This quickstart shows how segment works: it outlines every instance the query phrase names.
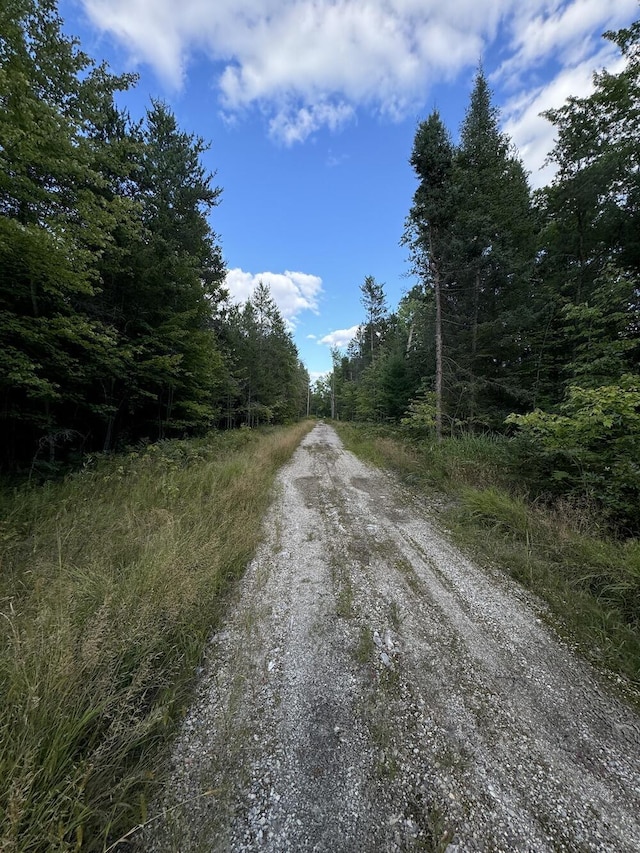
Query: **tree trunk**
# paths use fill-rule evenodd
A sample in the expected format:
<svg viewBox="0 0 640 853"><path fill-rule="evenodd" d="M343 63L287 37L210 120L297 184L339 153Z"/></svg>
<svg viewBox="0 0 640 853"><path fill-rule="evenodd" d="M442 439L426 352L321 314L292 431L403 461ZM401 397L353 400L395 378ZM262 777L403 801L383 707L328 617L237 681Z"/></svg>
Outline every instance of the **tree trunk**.
<svg viewBox="0 0 640 853"><path fill-rule="evenodd" d="M440 277L437 268L434 269L434 285L436 309L436 324L435 333L436 355L436 380L435 384L436 400L436 438L438 442L442 442L442 388L443 380L442 357L442 313L441 298Z"/></svg>
<svg viewBox="0 0 640 853"><path fill-rule="evenodd" d="M371 363L373 366L374 358L374 329L373 318L371 318L370 325L371 352Z"/></svg>
<svg viewBox="0 0 640 853"><path fill-rule="evenodd" d="M442 326L442 310L440 276L437 264L433 256L433 247L432 232L429 228L429 264L433 278L436 309L436 324L435 331L436 379L435 383L436 405L436 438L438 442L442 442L442 399L443 369L442 365L443 357Z"/></svg>
<svg viewBox="0 0 640 853"><path fill-rule="evenodd" d="M474 282L473 299L472 341L471 352L470 377L470 388L471 386L470 401L469 426L472 430L476 411L476 396L477 392L476 385L476 375L475 371L477 351L478 319L479 305L480 273L477 269Z"/></svg>
<svg viewBox="0 0 640 853"><path fill-rule="evenodd" d="M411 348L414 331L414 324L412 321L411 323L405 353L408 356L410 352Z"/></svg>
<svg viewBox="0 0 640 853"><path fill-rule="evenodd" d="M331 395L331 418L335 420L336 414L336 410L335 387L335 368L332 374Z"/></svg>

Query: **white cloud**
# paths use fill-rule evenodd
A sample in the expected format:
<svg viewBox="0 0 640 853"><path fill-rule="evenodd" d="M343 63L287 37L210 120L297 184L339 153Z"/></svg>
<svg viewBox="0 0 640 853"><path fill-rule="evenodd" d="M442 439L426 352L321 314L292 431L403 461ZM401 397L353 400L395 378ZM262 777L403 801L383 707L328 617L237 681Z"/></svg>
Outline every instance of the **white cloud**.
<svg viewBox="0 0 640 853"><path fill-rule="evenodd" d="M502 64L494 76L499 79L517 81L521 73L528 72L552 58L564 69L574 67L587 60L593 62L602 46L601 35L606 29L616 29L629 21L638 8L637 0L571 0L563 3L558 0L546 0L546 2L524 3L518 8L510 22L511 40L510 55Z"/></svg>
<svg viewBox="0 0 640 853"><path fill-rule="evenodd" d="M475 64L486 43L495 37L501 21L520 0L460 0L443 5L440 0L234 0L98 0L80 0L93 23L126 45L135 61L149 63L163 79L176 88L183 84L191 56L204 54L214 63L219 100L228 118L253 106L266 112L271 135L287 144L302 141L321 127L336 129L353 119L355 108L364 105L388 117L401 117L420 103L428 87L442 78L451 79L463 68Z"/></svg>
<svg viewBox="0 0 640 853"><path fill-rule="evenodd" d="M310 371L309 374L310 381L312 385L316 383L319 379L323 379L329 375L331 371Z"/></svg>
<svg viewBox="0 0 640 853"><path fill-rule="evenodd" d="M232 123L247 109L259 109L265 116L271 137L288 146L303 141L322 128L337 130L354 120L359 107L393 118L401 118L421 109L430 88L444 80L453 81L461 71L475 66L479 58L499 38L503 60L493 78L533 110L537 101L550 106L550 97L572 76L579 84L585 77L583 70L603 52L599 32L628 24L637 13L637 0L457 0L449 3L438 0L180 0L80 0L94 24L126 44L135 62L147 62L172 86L181 87L188 72L190 58L197 54L211 60L223 118ZM524 139L529 151L536 150L533 136ZM516 113L506 116L510 127L516 128ZM531 132L531 121L521 107L521 117Z"/></svg>
<svg viewBox="0 0 640 853"><path fill-rule="evenodd" d="M316 340L317 338L318 337L314 334L308 334L306 337L307 339L312 340Z"/></svg>
<svg viewBox="0 0 640 853"><path fill-rule="evenodd" d="M521 92L504 105L502 113L504 121L503 128L513 141L530 175L530 183L533 188L539 188L550 182L555 172L554 163L543 165L555 142L555 127L541 113L550 109L561 107L571 95L586 97L593 91L593 69L606 66L614 73L622 68L623 60L613 60L613 52L607 46L599 54L572 67L564 69L546 85Z"/></svg>
<svg viewBox="0 0 640 853"><path fill-rule="evenodd" d="M318 314L318 301L322 291L322 278L302 272L286 271L282 273L263 272L254 274L235 267L227 272L225 283L231 301L237 304L243 304L252 293L260 280L269 287L272 298L283 316L293 326L299 314L305 310Z"/></svg>
<svg viewBox="0 0 640 853"><path fill-rule="evenodd" d="M346 347L351 340L357 335L360 329L360 325L355 325L347 329L336 330L321 338L317 344L340 348Z"/></svg>
<svg viewBox="0 0 640 853"><path fill-rule="evenodd" d="M269 132L272 137L288 145L298 142L302 142L324 125L334 132L354 117L354 109L346 103L331 104L326 102L313 105L305 106L298 109L282 107L269 123Z"/></svg>
<svg viewBox="0 0 640 853"><path fill-rule="evenodd" d="M326 165L330 168L335 168L340 166L344 163L348 161L349 155L343 153L339 154L335 154L332 150L329 150L326 161Z"/></svg>

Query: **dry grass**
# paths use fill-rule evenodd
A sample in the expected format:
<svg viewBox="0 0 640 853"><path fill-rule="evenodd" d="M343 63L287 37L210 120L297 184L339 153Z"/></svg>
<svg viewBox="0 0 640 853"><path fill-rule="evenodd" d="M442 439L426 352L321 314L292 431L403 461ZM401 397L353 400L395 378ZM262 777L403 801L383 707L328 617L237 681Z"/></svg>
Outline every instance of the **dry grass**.
<svg viewBox="0 0 640 853"><path fill-rule="evenodd" d="M0 541L0 849L5 853L28 851L99 851L146 816L146 801L154 786L159 757L185 704L204 645L224 606L224 593L247 564L261 536L261 523L276 470L287 460L310 425L305 423L290 428L258 433L246 430L192 442L169 442L115 459L95 459L82 471L60 482L0 495Z"/></svg>

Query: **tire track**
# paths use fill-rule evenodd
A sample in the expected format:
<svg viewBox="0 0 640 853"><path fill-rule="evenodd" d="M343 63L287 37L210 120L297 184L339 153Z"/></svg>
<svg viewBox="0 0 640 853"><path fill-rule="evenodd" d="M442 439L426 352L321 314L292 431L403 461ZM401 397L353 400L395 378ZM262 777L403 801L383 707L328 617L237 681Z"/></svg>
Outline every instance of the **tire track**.
<svg viewBox="0 0 640 853"><path fill-rule="evenodd" d="M555 638L540 618L541 604L502 575L477 569L443 538L420 505L391 477L366 466L343 449L334 430L321 423L309 434L279 476L278 493L265 524L265 541L241 582L229 624L211 642L197 696L176 742L169 780L161 804L166 819L143 839L142 849L156 851L513 851L638 851L640 847L640 726L636 715L605 693L593 671Z"/></svg>

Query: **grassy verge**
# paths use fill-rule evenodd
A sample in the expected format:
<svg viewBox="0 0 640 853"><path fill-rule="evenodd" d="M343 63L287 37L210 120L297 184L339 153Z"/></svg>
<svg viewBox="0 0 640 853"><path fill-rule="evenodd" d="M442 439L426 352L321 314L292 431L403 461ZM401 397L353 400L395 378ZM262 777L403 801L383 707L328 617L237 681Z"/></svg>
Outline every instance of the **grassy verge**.
<svg viewBox="0 0 640 853"><path fill-rule="evenodd" d="M153 776L173 726L185 706L204 645L224 606L223 594L243 570L261 536L261 522L275 474L292 453L310 424L265 432L241 431L189 442L168 442L116 459L96 459L81 472L42 487L0 492L0 849L5 853L28 851L101 851L146 816L146 803L158 781Z"/></svg>
<svg viewBox="0 0 640 853"><path fill-rule="evenodd" d="M639 540L618 541L606 535L592 507L557 502L551 507L529 502L518 479L507 439L476 436L446 440L440 445L427 441L412 444L397 430L340 423L338 428L346 446L365 460L394 470L416 487L445 496L443 517L455 540L480 561L499 567L547 600L557 628L576 643L586 658L623 677L632 690L640 688L640 544Z"/></svg>

